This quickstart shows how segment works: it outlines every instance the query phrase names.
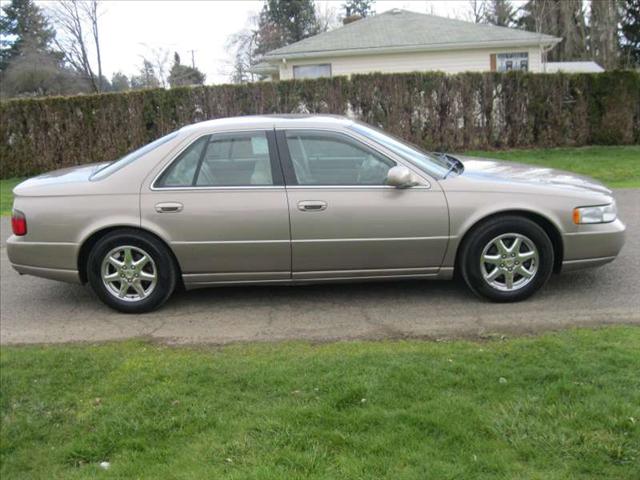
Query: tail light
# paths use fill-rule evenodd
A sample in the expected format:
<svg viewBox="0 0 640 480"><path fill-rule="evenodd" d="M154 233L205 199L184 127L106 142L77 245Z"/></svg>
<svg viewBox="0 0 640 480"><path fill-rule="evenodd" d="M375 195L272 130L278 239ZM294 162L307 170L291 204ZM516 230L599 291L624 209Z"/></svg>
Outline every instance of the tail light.
<svg viewBox="0 0 640 480"><path fill-rule="evenodd" d="M26 218L23 212L14 209L12 213L11 222L13 234L17 236L22 236L26 235L27 231L27 225Z"/></svg>

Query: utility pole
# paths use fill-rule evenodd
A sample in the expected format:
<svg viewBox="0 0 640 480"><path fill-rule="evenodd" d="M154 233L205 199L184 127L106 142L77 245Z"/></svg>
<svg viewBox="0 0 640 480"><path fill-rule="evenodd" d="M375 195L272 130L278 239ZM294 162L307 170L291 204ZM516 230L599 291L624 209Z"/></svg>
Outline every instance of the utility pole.
<svg viewBox="0 0 640 480"><path fill-rule="evenodd" d="M194 54L195 50L192 49L191 51L192 67L193 68L195 69L195 58Z"/></svg>

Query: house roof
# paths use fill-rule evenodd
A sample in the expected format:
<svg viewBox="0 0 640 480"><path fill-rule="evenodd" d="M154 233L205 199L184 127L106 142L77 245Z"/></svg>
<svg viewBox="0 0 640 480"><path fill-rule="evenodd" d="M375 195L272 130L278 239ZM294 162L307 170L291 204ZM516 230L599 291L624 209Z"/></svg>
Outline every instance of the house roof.
<svg viewBox="0 0 640 480"><path fill-rule="evenodd" d="M535 45L553 45L559 42L560 38L528 31L485 24L477 24L453 19L396 9L350 23L340 28L317 35L269 52L265 55L264 60L274 60L290 58L315 57L415 51L456 49Z"/></svg>

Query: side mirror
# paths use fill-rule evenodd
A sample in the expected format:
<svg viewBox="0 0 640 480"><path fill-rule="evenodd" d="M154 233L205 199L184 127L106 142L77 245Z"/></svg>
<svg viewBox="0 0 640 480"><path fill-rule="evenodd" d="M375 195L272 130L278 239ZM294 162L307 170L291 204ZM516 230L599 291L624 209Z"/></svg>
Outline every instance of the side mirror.
<svg viewBox="0 0 640 480"><path fill-rule="evenodd" d="M408 188L414 186L415 184L411 171L407 168L403 166L395 166L388 170L386 179L386 183L391 186L398 188Z"/></svg>

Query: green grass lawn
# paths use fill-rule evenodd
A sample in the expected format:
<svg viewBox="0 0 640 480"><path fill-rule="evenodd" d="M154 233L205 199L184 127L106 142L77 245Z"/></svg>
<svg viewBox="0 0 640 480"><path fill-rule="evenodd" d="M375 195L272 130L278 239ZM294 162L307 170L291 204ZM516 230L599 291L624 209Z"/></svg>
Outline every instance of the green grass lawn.
<svg viewBox="0 0 640 480"><path fill-rule="evenodd" d="M24 180L24 178L11 178L9 179L4 179L0 180L0 215L9 215L11 214L13 198L12 190L17 184Z"/></svg>
<svg viewBox="0 0 640 480"><path fill-rule="evenodd" d="M219 347L170 347L140 342L66 346L2 347L0 359L1 478L96 478L191 479L214 478L251 479L314 478L359 479L380 478L401 479L640 479L640 327L615 327L597 330L576 330L512 340L431 342L417 341L349 342L314 345L305 343L253 344ZM110 461L110 469L103 472L97 464Z"/></svg>
<svg viewBox="0 0 640 480"><path fill-rule="evenodd" d="M610 187L617 188L640 188L640 145L632 146L598 146L575 148L566 148L496 151L477 151L465 152L469 155L474 155L525 163L566 170L590 176L600 180Z"/></svg>

